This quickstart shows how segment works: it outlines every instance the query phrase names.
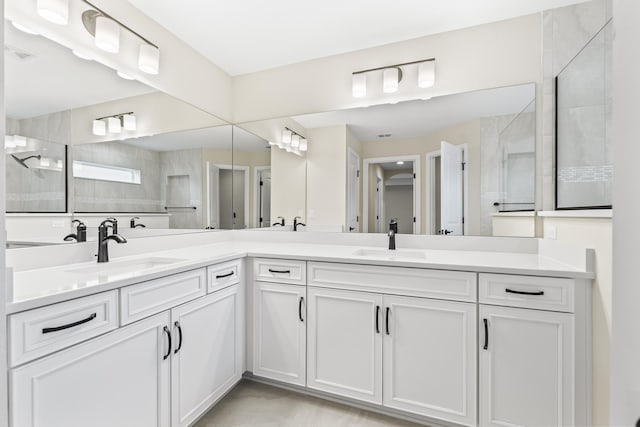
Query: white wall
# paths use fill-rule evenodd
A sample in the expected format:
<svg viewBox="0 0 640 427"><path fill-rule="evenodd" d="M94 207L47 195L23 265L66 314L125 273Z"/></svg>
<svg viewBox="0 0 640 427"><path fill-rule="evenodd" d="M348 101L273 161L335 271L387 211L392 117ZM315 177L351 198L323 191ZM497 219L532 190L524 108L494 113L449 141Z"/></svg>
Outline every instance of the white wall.
<svg viewBox="0 0 640 427"><path fill-rule="evenodd" d="M638 196L640 145L637 140L640 133L640 121L637 116L640 109L640 56L638 45L640 38L640 1L613 0L616 36L613 45L613 140L615 177L613 187L613 204L615 208L613 220L613 289L612 297L611 414L610 425L633 425L640 417L640 284L638 280L638 270L640 251L640 200Z"/></svg>
<svg viewBox="0 0 640 427"><path fill-rule="evenodd" d="M291 224L295 216L301 216L303 222L307 223L305 218L306 206L306 162L305 158L285 151L281 149L271 149L271 158L272 171L271 180L272 189L271 198L271 217L272 223L277 222L277 216L285 217L287 226Z"/></svg>

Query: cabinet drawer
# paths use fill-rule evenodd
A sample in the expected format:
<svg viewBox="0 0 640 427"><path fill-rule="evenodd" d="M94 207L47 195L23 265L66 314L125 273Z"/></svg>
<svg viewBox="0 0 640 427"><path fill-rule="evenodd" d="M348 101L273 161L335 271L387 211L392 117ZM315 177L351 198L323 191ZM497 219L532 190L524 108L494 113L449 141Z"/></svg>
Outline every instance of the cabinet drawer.
<svg viewBox="0 0 640 427"><path fill-rule="evenodd" d="M308 285L312 286L381 293L451 300L470 302L476 302L477 293L476 278L476 273L400 267L390 267L317 262L309 262L309 276Z"/></svg>
<svg viewBox="0 0 640 427"><path fill-rule="evenodd" d="M16 366L78 343L118 328L117 309L117 291L115 290L35 309L9 316L10 346L10 366Z"/></svg>
<svg viewBox="0 0 640 427"><path fill-rule="evenodd" d="M479 303L507 306L566 312L574 312L574 281L570 279L509 275L497 274L479 274Z"/></svg>
<svg viewBox="0 0 640 427"><path fill-rule="evenodd" d="M254 279L258 281L283 283L288 284L298 284L302 285L306 284L306 261L270 259L255 258L254 263Z"/></svg>
<svg viewBox="0 0 640 427"><path fill-rule="evenodd" d="M208 294L229 286L240 282L243 271L242 272L243 261L240 259L214 265L207 267L208 285Z"/></svg>
<svg viewBox="0 0 640 427"><path fill-rule="evenodd" d="M120 293L121 325L125 325L168 309L206 294L206 268L199 269L173 275L121 288Z"/></svg>

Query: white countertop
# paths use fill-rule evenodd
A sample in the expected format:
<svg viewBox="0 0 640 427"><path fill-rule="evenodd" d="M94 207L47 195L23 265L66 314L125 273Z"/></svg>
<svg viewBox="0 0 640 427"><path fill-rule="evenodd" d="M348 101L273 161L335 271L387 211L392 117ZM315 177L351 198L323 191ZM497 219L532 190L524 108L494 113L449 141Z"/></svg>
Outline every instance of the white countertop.
<svg viewBox="0 0 640 427"><path fill-rule="evenodd" d="M13 313L121 287L246 256L280 258L319 261L469 271L589 279L594 277L593 272L578 268L535 253L509 253L505 252L429 249L411 249L411 251L424 253L424 259L392 259L384 255L364 256L354 255L364 246L280 242L276 243L239 241L227 241L217 243L196 245L177 249L165 250L115 258L109 264L103 264L105 271L85 272L76 271L98 265L94 261L60 266L19 271L14 273L7 306L7 313ZM118 265L135 264L135 260L143 260L153 258L171 259L175 262L135 271L117 267Z"/></svg>

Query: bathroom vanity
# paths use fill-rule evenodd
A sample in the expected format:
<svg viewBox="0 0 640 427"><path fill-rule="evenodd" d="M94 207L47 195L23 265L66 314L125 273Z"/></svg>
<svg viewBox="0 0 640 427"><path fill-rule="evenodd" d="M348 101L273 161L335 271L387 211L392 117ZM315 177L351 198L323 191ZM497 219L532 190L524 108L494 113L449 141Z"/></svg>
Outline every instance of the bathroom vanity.
<svg viewBox="0 0 640 427"><path fill-rule="evenodd" d="M127 256L117 253L109 263L82 262L77 264L17 267L13 277L13 294L8 305L11 421L13 426L86 425L184 426L191 425L244 377L423 423L466 425L590 425L591 415L591 251L557 246L557 242L528 239L439 238L409 237L400 241L398 252L383 249L382 236L364 235L358 237L321 233L264 233L248 231L137 239ZM54 248L34 248L25 251L46 251Z"/></svg>

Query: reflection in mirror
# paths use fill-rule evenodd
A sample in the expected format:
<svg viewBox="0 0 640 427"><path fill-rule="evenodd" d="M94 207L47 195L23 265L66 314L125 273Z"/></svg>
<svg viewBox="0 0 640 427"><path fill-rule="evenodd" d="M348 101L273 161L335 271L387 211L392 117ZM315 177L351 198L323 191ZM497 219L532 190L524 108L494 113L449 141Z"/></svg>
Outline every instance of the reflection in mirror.
<svg viewBox="0 0 640 427"><path fill-rule="evenodd" d="M208 181L207 164L232 166L232 128L227 123L203 111L134 80L128 80L98 62L79 58L69 49L42 36L23 33L11 25L5 25L5 80L6 118L5 157L7 177L7 233L13 247L49 243L63 243L63 237L76 230L71 225L72 218L79 219L87 225L88 240L95 239L97 225L107 217L114 216L120 221L119 233L130 238L222 227L221 218L233 216L231 198L220 200L212 213L211 194L231 193L231 180L215 182Z"/></svg>
<svg viewBox="0 0 640 427"><path fill-rule="evenodd" d="M400 233L458 235L493 235L493 217L509 212L534 210L535 192L535 84L526 84L414 101L290 117L243 124L239 126L275 144L282 144L282 131L288 126L308 139L308 150L303 157L277 149L272 150L271 161L272 189L272 217L283 216L288 222L301 215L310 229L355 232L387 232L391 219L397 219ZM305 170L305 174L293 175L297 170Z"/></svg>

